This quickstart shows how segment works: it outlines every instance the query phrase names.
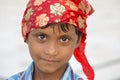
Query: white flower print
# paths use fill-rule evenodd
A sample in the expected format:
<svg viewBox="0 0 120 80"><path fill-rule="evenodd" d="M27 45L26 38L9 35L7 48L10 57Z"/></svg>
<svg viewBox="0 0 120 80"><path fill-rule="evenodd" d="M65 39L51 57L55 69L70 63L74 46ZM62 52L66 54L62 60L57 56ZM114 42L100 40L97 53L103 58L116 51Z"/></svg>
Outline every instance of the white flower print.
<svg viewBox="0 0 120 80"><path fill-rule="evenodd" d="M70 6L71 9L77 11L78 9L78 7L74 4L76 3L71 2L73 1L67 0L66 3L67 6Z"/></svg>
<svg viewBox="0 0 120 80"><path fill-rule="evenodd" d="M27 10L27 12L24 17L25 20L29 20L30 17L33 13L33 9L31 8Z"/></svg>
<svg viewBox="0 0 120 80"><path fill-rule="evenodd" d="M35 6L40 5L47 0L35 0L34 4Z"/></svg>
<svg viewBox="0 0 120 80"><path fill-rule="evenodd" d="M84 28L85 24L83 23L85 22L80 15L78 18L78 22L79 28Z"/></svg>
<svg viewBox="0 0 120 80"><path fill-rule="evenodd" d="M49 16L48 18L47 14L41 14L41 15L36 17L36 25L41 27L42 26L48 25L47 24L49 20Z"/></svg>
<svg viewBox="0 0 120 80"><path fill-rule="evenodd" d="M64 10L66 10L64 6L59 3L55 3L54 5L50 5L50 13L54 14L55 16L60 15L58 16L62 16L62 13L66 11Z"/></svg>

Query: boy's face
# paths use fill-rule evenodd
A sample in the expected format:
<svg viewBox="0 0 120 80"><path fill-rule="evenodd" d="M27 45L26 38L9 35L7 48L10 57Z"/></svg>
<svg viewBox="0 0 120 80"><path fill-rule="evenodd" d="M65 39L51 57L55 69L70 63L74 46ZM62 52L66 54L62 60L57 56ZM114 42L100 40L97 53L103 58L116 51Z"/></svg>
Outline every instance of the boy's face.
<svg viewBox="0 0 120 80"><path fill-rule="evenodd" d="M66 68L66 66L73 53L75 48L77 48L80 41L78 42L77 43L78 37L75 32L75 28L73 26L69 26L69 28L70 30L65 33L65 32L59 30L58 27L59 26L55 26L53 30L53 27L49 26L49 27L42 29L37 29L32 31L28 34L28 38L27 41L26 41L29 47L29 49L31 56L33 59L35 63L35 68L36 68L41 71L45 73L51 73L59 71Z"/></svg>

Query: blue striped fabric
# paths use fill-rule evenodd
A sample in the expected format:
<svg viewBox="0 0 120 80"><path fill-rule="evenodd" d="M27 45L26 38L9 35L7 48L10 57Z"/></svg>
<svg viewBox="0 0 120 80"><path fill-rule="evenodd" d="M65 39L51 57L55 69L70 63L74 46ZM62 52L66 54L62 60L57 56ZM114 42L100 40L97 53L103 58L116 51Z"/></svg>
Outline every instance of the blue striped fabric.
<svg viewBox="0 0 120 80"><path fill-rule="evenodd" d="M18 73L19 74L14 75L11 77L5 80L32 80L33 71L34 67L34 62L32 62L32 63L28 68L26 71ZM63 80L83 80L83 79L79 77L76 73L73 73L73 71L70 65L69 65L66 70L62 78L60 79Z"/></svg>

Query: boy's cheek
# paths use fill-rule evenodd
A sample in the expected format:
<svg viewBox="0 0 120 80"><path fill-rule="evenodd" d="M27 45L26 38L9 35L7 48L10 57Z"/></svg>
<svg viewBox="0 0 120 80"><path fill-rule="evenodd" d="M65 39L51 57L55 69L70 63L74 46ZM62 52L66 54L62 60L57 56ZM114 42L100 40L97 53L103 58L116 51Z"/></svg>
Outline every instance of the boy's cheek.
<svg viewBox="0 0 120 80"><path fill-rule="evenodd" d="M67 47L63 47L60 49L60 53L64 54L69 55L73 54L75 48L74 47L74 46L69 47L71 46Z"/></svg>

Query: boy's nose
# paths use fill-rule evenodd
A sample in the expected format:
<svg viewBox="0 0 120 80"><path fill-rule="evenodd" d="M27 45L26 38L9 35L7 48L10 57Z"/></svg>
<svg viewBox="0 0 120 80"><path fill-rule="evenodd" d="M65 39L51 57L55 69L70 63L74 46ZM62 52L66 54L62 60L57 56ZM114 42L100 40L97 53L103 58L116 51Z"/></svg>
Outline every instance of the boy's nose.
<svg viewBox="0 0 120 80"><path fill-rule="evenodd" d="M48 46L45 51L45 54L48 55L56 56L58 54L57 49L57 47L55 43L49 43Z"/></svg>

